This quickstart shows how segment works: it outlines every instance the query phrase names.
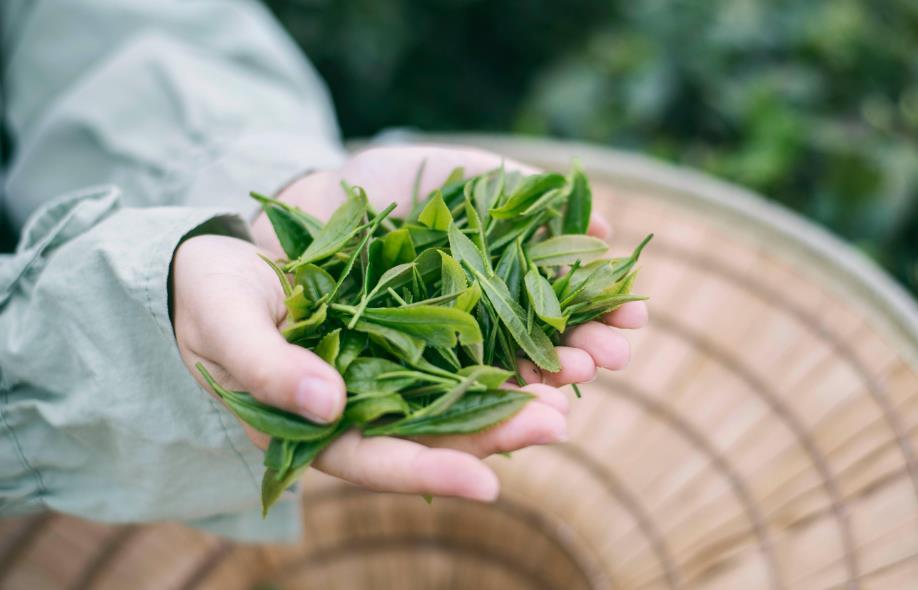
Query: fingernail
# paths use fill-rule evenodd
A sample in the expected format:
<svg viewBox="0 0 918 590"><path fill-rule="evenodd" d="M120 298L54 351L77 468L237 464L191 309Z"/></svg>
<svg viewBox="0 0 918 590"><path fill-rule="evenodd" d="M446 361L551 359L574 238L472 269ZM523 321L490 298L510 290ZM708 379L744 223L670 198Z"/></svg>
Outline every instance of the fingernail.
<svg viewBox="0 0 918 590"><path fill-rule="evenodd" d="M337 405L333 395L333 385L318 377L305 377L299 383L295 399L301 413L308 419L315 422L326 423L333 421L337 416Z"/></svg>

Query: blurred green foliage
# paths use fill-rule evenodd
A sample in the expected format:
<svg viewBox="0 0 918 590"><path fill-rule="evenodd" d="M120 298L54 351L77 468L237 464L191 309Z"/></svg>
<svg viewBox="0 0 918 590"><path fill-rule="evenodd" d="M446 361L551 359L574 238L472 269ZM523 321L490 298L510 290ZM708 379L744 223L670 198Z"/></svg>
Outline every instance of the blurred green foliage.
<svg viewBox="0 0 918 590"><path fill-rule="evenodd" d="M269 0L269 5L308 54L330 86L345 135L362 137L391 126L415 126L427 130L484 130L538 134L586 140L643 152L705 170L760 192L820 222L865 250L918 293L918 3L914 0L657 0L629 1L456 0Z"/></svg>

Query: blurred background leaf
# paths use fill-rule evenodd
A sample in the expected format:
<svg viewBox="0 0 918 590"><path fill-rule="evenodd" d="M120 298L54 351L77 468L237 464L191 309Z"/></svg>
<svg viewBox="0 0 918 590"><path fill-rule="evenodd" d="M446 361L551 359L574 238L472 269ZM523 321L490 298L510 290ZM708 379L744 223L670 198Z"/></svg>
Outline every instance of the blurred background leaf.
<svg viewBox="0 0 918 590"><path fill-rule="evenodd" d="M911 0L712 0L707 2L668 0L570 0L564 3L538 0L268 0L269 5L319 69L332 91L343 132L349 137L371 135L390 126L412 126L427 130L479 130L543 135L584 140L647 153L704 170L757 191L825 225L875 258L914 292L918 292L918 2Z"/></svg>

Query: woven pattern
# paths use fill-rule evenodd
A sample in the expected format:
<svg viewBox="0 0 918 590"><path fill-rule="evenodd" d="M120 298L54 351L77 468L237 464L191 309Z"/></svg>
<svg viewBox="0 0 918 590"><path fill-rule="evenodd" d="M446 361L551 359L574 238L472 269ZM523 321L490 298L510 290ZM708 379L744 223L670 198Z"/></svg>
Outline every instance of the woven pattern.
<svg viewBox="0 0 918 590"><path fill-rule="evenodd" d="M498 588L745 589L918 588L918 374L908 360L914 352L888 329L875 303L820 277L784 244L774 243L741 222L729 222L694 203L657 195L650 184L625 182L586 163L595 186L597 207L613 222L613 252L626 252L648 231L657 234L644 256L635 292L651 295L651 324L631 337L635 358L624 373L603 373L572 406L571 442L489 459L504 483L502 499L491 507L437 498L430 507L419 498L368 493L313 472L305 478L306 539L298 546L238 546L177 525L113 527L52 515L0 522L0 587L17 589L72 588L323 588ZM558 147L559 167L565 166L571 150ZM522 143L513 155L527 159Z"/></svg>

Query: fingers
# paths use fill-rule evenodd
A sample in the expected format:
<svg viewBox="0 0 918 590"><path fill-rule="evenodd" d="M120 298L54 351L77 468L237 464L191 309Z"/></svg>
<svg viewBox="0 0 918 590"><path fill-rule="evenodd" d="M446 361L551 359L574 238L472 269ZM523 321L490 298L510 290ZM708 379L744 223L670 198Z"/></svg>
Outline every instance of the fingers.
<svg viewBox="0 0 918 590"><path fill-rule="evenodd" d="M416 176L423 163L419 186L419 194L423 197L433 190L440 187L455 168L462 168L465 177L478 175L498 167L503 163L506 170L518 170L526 174L534 174L537 170L487 151L466 147L434 145L412 145L372 147L352 156L338 173L346 182L364 187L372 200L381 199L378 204L394 200L403 205L407 203L413 191Z"/></svg>
<svg viewBox="0 0 918 590"><path fill-rule="evenodd" d="M629 329L636 329L641 328L647 323L649 316L647 305L642 301L632 301L624 304L617 309L603 316L603 322L618 328Z"/></svg>
<svg viewBox="0 0 918 590"><path fill-rule="evenodd" d="M566 334L565 341L568 345L585 351L593 360L596 366L614 370L623 369L630 360L630 346L627 340L613 328L598 322L590 322L575 328Z"/></svg>
<svg viewBox="0 0 918 590"><path fill-rule="evenodd" d="M535 401L553 408L564 416L568 414L570 410L570 404L568 396L563 392L555 387L543 384L530 384L519 389L535 396ZM566 436L566 423L565 428L564 436Z"/></svg>
<svg viewBox="0 0 918 590"><path fill-rule="evenodd" d="M503 164L506 171L516 170L524 174L537 174L538 170L516 161L505 158L497 154L483 150L464 147L424 146L416 146L408 149L416 150L418 154L418 165L426 159L424 174L421 180L421 194L424 195L441 186L443 182L455 168L461 167L466 178L479 175L499 167Z"/></svg>
<svg viewBox="0 0 918 590"><path fill-rule="evenodd" d="M596 365L592 357L585 350L564 346L560 346L555 349L560 360L561 370L554 373L540 370L529 359L522 359L517 363L521 375L527 383L544 383L556 387L577 383L591 382L595 377L596 371Z"/></svg>
<svg viewBox="0 0 918 590"><path fill-rule="evenodd" d="M536 399L528 404L518 413L506 422L477 434L421 437L420 442L433 447L446 447L460 450L482 458L498 452L510 452L530 446L557 443L567 439L567 426L565 416L569 409L569 403L566 395L553 387L541 384L526 385L521 389L535 395Z"/></svg>
<svg viewBox="0 0 918 590"><path fill-rule="evenodd" d="M519 359L517 362L517 367L520 375L527 384L533 384L542 383L542 374L540 369L531 361L527 359Z"/></svg>
<svg viewBox="0 0 918 590"><path fill-rule="evenodd" d="M590 218L587 234L604 240L609 238L612 232L611 227L605 218L595 213L593 213Z"/></svg>
<svg viewBox="0 0 918 590"><path fill-rule="evenodd" d="M481 501L492 501L498 497L499 483L495 474L475 457L453 449L429 448L416 442L388 437L376 437L364 438L356 431L351 431L342 436L317 458L316 467L325 472L363 487L379 491L461 497Z"/></svg>

